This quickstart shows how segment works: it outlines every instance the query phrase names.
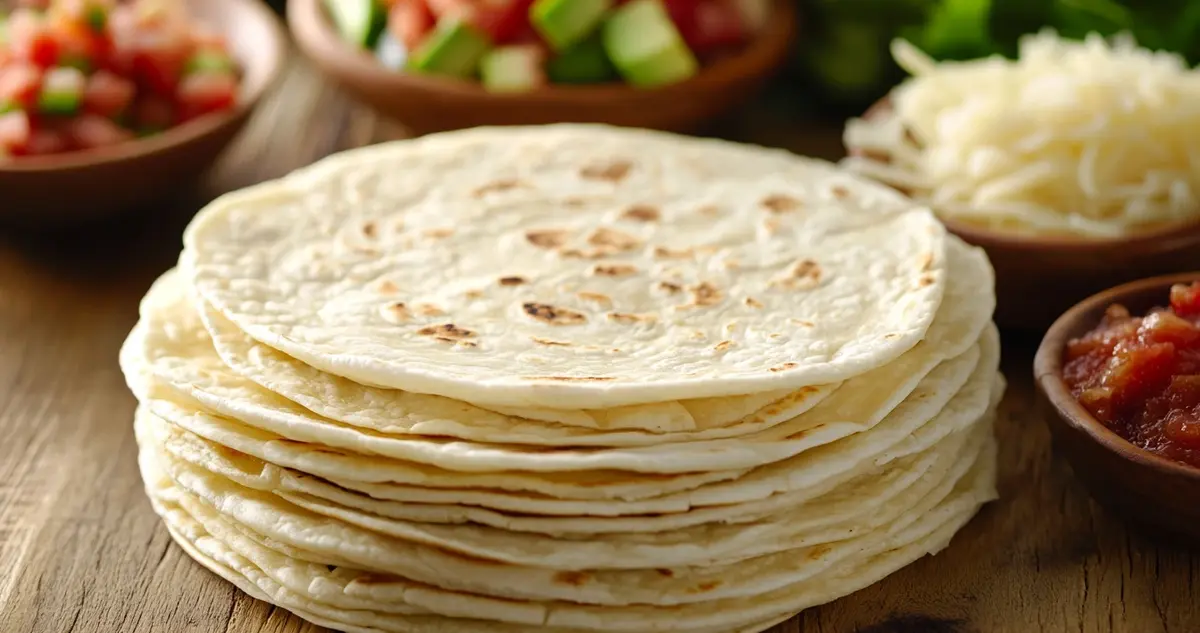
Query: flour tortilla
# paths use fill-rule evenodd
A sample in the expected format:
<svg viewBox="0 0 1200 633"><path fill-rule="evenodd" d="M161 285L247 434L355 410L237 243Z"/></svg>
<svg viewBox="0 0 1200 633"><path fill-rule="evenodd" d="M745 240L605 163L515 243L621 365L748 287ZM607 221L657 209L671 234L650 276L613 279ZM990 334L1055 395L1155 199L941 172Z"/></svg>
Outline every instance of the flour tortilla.
<svg viewBox="0 0 1200 633"><path fill-rule="evenodd" d="M228 540L212 539L215 552L245 556L237 566L242 573L257 571L255 575L276 585L276 590L264 592L287 607L350 601L359 607L363 600L375 600L386 613L356 613L384 630L421 631L429 629L411 628L415 619L395 612L426 608L509 619L532 625L568 626L607 631L686 630L721 631L762 620L773 621L788 613L829 600L867 585L925 553L939 551L982 503L994 497L994 447L989 444L970 475L948 500L917 518L899 523L885 533L865 535L853 543L834 544L822 557L838 549L843 556L839 571L822 576L809 576L765 594L744 600L709 600L682 605L654 606L597 607L553 602L486 602L488 598L440 590L401 579L390 580L369 574L356 581L351 570L335 570L281 559L231 530L222 528L226 520L182 492L171 494L171 501L155 503L170 525L180 525L191 511L207 518L203 527L193 520L187 531L195 537L215 527ZM876 567L882 574L862 574L862 567L884 557L893 563ZM810 564L814 559L800 555L787 559L785 564L796 569ZM841 591L812 601L812 588L838 587ZM490 630L473 621L463 621L457 631ZM188 512L162 512L165 506L182 503ZM898 550L906 551L906 556L889 556ZM936 533L937 539L925 539Z"/></svg>
<svg viewBox="0 0 1200 633"><path fill-rule="evenodd" d="M222 362L233 372L326 418L388 434L413 434L455 437L469 440L535 444L621 446L738 436L768 428L809 410L837 388L838 384L805 387L798 391L654 403L611 409L585 411L501 408L507 416L454 400L397 390L368 387L313 368L245 335L224 317L201 300L199 310ZM946 246L949 277L942 304L927 333L926 341L900 358L907 360L930 352L929 348L946 348L950 357L962 349L964 342L975 338L994 310L993 275L985 254L950 235ZM196 327L190 309L181 306L184 282L171 272L153 287L143 302L142 315L152 333L162 332L155 321L167 320L180 330L171 337L153 336L146 354L160 365L176 359L174 365L156 371L161 377L196 397L198 391L236 401L241 381L222 374L202 383L179 376L182 357L196 364L208 364L212 357L206 341L190 332ZM530 419L554 424L532 424Z"/></svg>
<svg viewBox="0 0 1200 633"><path fill-rule="evenodd" d="M901 513L912 511L927 495L937 501L943 498L971 464L960 456L979 450L962 446L969 433L978 445L991 431L990 421L955 434L926 451L897 462L884 471L866 474L828 494L750 523L701 525L659 533L637 534L557 534L552 557L535 553L532 560L513 559L509 553L491 554L494 549L537 552L547 544L546 535L519 533L475 524L443 526L412 519L410 505L382 502L350 493L316 478L278 468L245 455L235 454L149 416L140 416L139 424L152 424L167 470L180 469L179 461L253 489L273 493L305 509L369 529L486 558L552 567L595 564L603 568L723 564L768 553L839 540L896 520ZM449 512L464 509L454 506L432 506ZM440 515L434 523L450 523ZM392 522L397 515L410 521Z"/></svg>
<svg viewBox="0 0 1200 633"><path fill-rule="evenodd" d="M604 531L660 531L712 520L750 520L788 504L814 498L861 474L871 460L881 463L923 450L954 430L982 416L1000 398L1004 381L995 373L1000 351L994 327L983 337L983 361L970 362L954 370L975 367L964 388L931 421L913 415L895 415L871 430L750 472L734 480L698 486L676 493L628 502L604 502L546 498L482 490L449 491L422 495L419 488L401 487L403 499L487 506L522 514L551 513L567 516L547 517L507 516L514 526L528 531L573 532ZM207 439L273 463L318 475L349 489L358 489L378 498L387 498L397 487L347 482L352 477L387 481L392 474L407 474L406 462L341 452L326 448L279 440L277 436L240 432L235 422L151 398L147 404L169 421ZM571 515L635 515L611 518L599 529L594 517L579 518ZM706 505L718 506L705 511L688 511ZM914 408L925 404L919 399ZM887 459L879 456L887 450Z"/></svg>
<svg viewBox="0 0 1200 633"><path fill-rule="evenodd" d="M204 499L222 514L256 532L294 547L319 553L328 551L339 560L350 560L356 567L388 573L401 573L414 580L447 586L451 589L518 599L557 599L600 604L630 604L655 599L687 600L759 593L782 578L745 561L732 565L694 569L686 578L702 584L693 585L686 591L664 597L658 590L647 594L645 585L660 587L669 582L657 576L635 580L629 572L615 571L590 573L582 577L568 572L551 574L550 570L505 566L505 582L496 588L486 571L492 563L479 570L480 557L473 556L464 559L441 548L425 547L339 522L301 509L271 494L253 491L202 472L181 469L174 480L192 494ZM720 585L750 567L754 567L753 580L746 584ZM931 433L912 436L936 442L941 439ZM776 560L783 554L773 554L752 559L756 561ZM791 507L795 503L786 503L775 510ZM685 516L704 515L703 510ZM434 575L429 569L442 570ZM674 580L683 581L677 573Z"/></svg>
<svg viewBox="0 0 1200 633"><path fill-rule="evenodd" d="M808 412L765 430L742 437L660 445L612 448L546 449L531 446L482 444L449 439L386 435L316 417L302 407L259 388L249 381L239 382L239 398L219 397L197 390L194 395L206 408L296 440L423 463L446 469L473 472L501 470L519 470L535 472L614 469L665 474L750 468L782 459L872 427L916 388L916 394L931 393L908 413L929 419L964 381L967 369L956 372L937 365L943 354L954 350L944 342L924 342L915 350L893 363L852 379ZM142 373L143 359L135 349L122 354L123 369L130 376ZM972 341L960 335L950 340L965 349ZM140 328L135 328L127 347L136 348Z"/></svg>
<svg viewBox="0 0 1200 633"><path fill-rule="evenodd" d="M344 152L282 179L221 197L199 214L185 233L184 269L201 296L248 335L319 369L369 384L499 406L596 409L659 401L756 393L838 382L888 363L923 339L944 294L946 232L928 209L873 209L876 187L821 161L796 157L786 171L725 170L738 161L778 164L779 154L756 160L763 150L651 132L579 125L464 130Z"/></svg>

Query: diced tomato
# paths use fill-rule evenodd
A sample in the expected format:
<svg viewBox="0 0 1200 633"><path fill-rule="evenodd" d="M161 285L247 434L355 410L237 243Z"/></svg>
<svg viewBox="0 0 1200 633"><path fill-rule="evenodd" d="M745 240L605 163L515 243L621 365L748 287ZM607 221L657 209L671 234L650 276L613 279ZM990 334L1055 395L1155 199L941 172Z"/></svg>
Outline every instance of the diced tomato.
<svg viewBox="0 0 1200 633"><path fill-rule="evenodd" d="M176 113L174 105L164 97L152 95L145 95L138 98L135 102L133 112L134 123L137 129L146 130L162 130L170 127L176 123Z"/></svg>
<svg viewBox="0 0 1200 633"><path fill-rule="evenodd" d="M50 32L44 19L38 14L30 10L17 10L10 15L7 23L8 33L8 46L13 57L31 62L43 68L54 66L59 60L59 44Z"/></svg>
<svg viewBox="0 0 1200 633"><path fill-rule="evenodd" d="M527 28L531 28L529 17L529 11L534 0L480 0L476 14L472 24L482 32L488 34L495 44L504 44L514 42Z"/></svg>
<svg viewBox="0 0 1200 633"><path fill-rule="evenodd" d="M31 123L28 114L19 110L0 115L0 153L24 153L29 141L32 131Z"/></svg>
<svg viewBox="0 0 1200 633"><path fill-rule="evenodd" d="M237 78L229 73L204 72L190 75L184 79L180 86L177 96L181 118L187 120L206 113L226 109L233 105L236 100L237 88Z"/></svg>
<svg viewBox="0 0 1200 633"><path fill-rule="evenodd" d="M166 95L174 92L182 76L184 67L191 53L190 42L165 29L157 31L148 31L140 34L134 45L134 53L132 59L132 69L136 80L154 92Z"/></svg>
<svg viewBox="0 0 1200 633"><path fill-rule="evenodd" d="M1183 317L1200 317L1200 282L1195 282L1189 285L1183 284L1178 284L1172 287L1170 293L1170 301L1172 309L1177 314Z"/></svg>
<svg viewBox="0 0 1200 633"><path fill-rule="evenodd" d="M424 0L397 0L391 7L388 14L388 30L395 39L403 44L406 51L412 51L418 48L434 25L435 19Z"/></svg>
<svg viewBox="0 0 1200 633"><path fill-rule="evenodd" d="M68 133L75 146L84 149L106 146L130 140L135 137L133 133L121 127L109 119L101 116L87 114L70 121L68 128Z"/></svg>
<svg viewBox="0 0 1200 633"><path fill-rule="evenodd" d="M33 129L23 153L29 155L43 155L59 153L71 149L70 139L64 131L55 127L42 127Z"/></svg>
<svg viewBox="0 0 1200 633"><path fill-rule="evenodd" d="M702 55L724 47L738 45L746 40L748 32L739 9L731 0L665 0L668 12L682 36L694 53Z"/></svg>
<svg viewBox="0 0 1200 633"><path fill-rule="evenodd" d="M24 108L32 108L36 102L41 86L43 73L41 69L29 62L15 62L0 68L0 102L14 103Z"/></svg>
<svg viewBox="0 0 1200 633"><path fill-rule="evenodd" d="M84 109L88 112L107 117L114 117L125 111L134 99L136 88L132 81L105 70L99 70L88 78L84 96Z"/></svg>
<svg viewBox="0 0 1200 633"><path fill-rule="evenodd" d="M82 22L59 15L47 19L46 29L58 48L58 64L72 65L87 70L101 66L106 47L102 34L94 32Z"/></svg>

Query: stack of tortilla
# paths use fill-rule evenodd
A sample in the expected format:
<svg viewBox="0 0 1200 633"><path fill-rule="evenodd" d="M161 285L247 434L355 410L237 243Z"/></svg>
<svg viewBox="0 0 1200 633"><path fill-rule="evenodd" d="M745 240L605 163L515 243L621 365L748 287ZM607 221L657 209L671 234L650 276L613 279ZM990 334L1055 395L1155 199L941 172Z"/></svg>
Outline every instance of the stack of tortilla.
<svg viewBox="0 0 1200 633"><path fill-rule="evenodd" d="M180 266L152 286L120 359L140 404L135 422L147 491L174 538L194 559L247 592L322 625L346 631L430 632L761 631L808 607L845 596L942 547L995 493L994 409L1002 390L991 268L984 254L949 236L927 210L821 161L730 143L592 126L468 130L357 150L213 202L189 227Z"/></svg>

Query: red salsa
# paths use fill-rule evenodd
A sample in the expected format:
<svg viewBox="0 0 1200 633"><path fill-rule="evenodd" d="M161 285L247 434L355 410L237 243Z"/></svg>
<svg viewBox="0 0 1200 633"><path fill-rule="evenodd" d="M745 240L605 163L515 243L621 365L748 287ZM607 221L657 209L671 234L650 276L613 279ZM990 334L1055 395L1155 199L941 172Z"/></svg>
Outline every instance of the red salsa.
<svg viewBox="0 0 1200 633"><path fill-rule="evenodd" d="M1083 336L1069 342L1066 350L1064 378L1079 402L1107 427L1133 444L1178 462L1200 467L1200 281L1189 285L1176 285L1170 290L1170 307L1153 309L1143 317L1134 316L1122 305L1111 305L1099 325Z"/></svg>
<svg viewBox="0 0 1200 633"><path fill-rule="evenodd" d="M0 8L0 162L9 157L51 154L111 145L158 132L207 113L231 108L235 104L239 80L237 69L222 37L190 21L181 0L21 0L18 7L7 14Z"/></svg>

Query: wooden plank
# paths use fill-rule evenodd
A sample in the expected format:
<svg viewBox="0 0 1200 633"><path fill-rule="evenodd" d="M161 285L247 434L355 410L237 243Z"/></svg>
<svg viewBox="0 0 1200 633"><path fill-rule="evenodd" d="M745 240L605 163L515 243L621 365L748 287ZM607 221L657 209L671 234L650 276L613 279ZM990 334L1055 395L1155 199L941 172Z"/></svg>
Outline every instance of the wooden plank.
<svg viewBox="0 0 1200 633"><path fill-rule="evenodd" d="M221 192L277 176L332 151L403 134L403 130L363 110L303 66L296 66L195 200L174 209L157 209L151 217L52 240L23 235L0 238L0 425L0 633L316 633L323 630L281 610L248 598L194 563L172 544L144 499L136 469L131 420L133 405L115 363L118 346L136 318L137 300L155 276L174 263L181 229L198 203ZM1002 445L1001 500L989 506L938 556L926 559L857 594L807 612L774 630L778 633L975 633L1043 631L1190 633L1200 630L1199 557L1149 542L1094 506L1051 451L1045 426L1033 412L1029 367L1033 342L1007 336L1005 368L1011 384L998 423ZM837 134L825 125L790 121L785 110L759 110L724 128L724 135L828 157L839 154Z"/></svg>

